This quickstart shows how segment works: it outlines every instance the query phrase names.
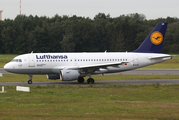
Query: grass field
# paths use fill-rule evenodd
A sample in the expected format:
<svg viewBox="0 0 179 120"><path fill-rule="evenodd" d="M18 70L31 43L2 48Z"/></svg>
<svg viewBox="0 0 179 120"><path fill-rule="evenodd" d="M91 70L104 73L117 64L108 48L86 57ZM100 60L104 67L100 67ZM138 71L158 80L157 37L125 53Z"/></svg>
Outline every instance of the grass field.
<svg viewBox="0 0 179 120"><path fill-rule="evenodd" d="M15 86L5 86L5 90L8 93L0 93L0 119L7 120L19 120L23 119L30 120L30 119L37 120L59 119L66 120L92 120L90 119L99 120L145 120L143 119L152 120L179 120L179 84L167 85L161 85L158 83L151 85L86 85L58 85L36 86L29 86L32 92L18 92L15 90ZM98 75L93 76L93 78L97 80L132 80L167 79L179 79L179 75L104 75L106 76ZM171 60L163 62L158 64L145 67L145 69L179 69L179 57L176 57ZM0 77L0 82L27 82L28 78L28 75L6 74ZM4 64L12 60L16 55L0 55L0 67L2 68ZM40 81L49 81L45 75L33 75L33 82Z"/></svg>
<svg viewBox="0 0 179 120"><path fill-rule="evenodd" d="M6 63L11 61L13 58L17 56L18 55L5 54L0 54L0 68L4 68L3 67Z"/></svg>
<svg viewBox="0 0 179 120"><path fill-rule="evenodd" d="M66 85L38 86L31 86L31 93L19 92L15 91L15 87L9 86L5 87L6 93L0 94L0 119L7 120L12 119L17 120L22 119L31 120L29 119L38 120L56 119L69 120L92 120L90 119L99 120L97 119L106 120L142 120L146 119L149 120L175 120L179 119L179 85L163 85L157 84L153 85L80 85L74 86Z"/></svg>

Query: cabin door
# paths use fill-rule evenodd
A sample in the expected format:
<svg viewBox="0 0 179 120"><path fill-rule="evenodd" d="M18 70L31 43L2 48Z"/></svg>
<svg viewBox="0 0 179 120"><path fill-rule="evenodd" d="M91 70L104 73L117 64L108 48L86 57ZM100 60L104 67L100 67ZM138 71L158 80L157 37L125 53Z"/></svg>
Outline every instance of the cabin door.
<svg viewBox="0 0 179 120"><path fill-rule="evenodd" d="M34 55L30 55L28 56L29 58L29 67L35 67L35 62Z"/></svg>
<svg viewBox="0 0 179 120"><path fill-rule="evenodd" d="M133 55L133 60L134 58L133 62L133 66L139 66L139 64L138 55Z"/></svg>

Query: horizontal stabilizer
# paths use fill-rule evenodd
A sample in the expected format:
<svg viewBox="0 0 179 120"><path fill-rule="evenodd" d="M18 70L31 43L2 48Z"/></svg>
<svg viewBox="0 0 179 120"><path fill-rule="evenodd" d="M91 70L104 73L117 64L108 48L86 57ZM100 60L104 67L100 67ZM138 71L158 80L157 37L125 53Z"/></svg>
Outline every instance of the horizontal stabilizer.
<svg viewBox="0 0 179 120"><path fill-rule="evenodd" d="M168 57L172 58L172 56L168 55L164 56L157 56L147 57L150 59L157 59L166 58L170 58Z"/></svg>

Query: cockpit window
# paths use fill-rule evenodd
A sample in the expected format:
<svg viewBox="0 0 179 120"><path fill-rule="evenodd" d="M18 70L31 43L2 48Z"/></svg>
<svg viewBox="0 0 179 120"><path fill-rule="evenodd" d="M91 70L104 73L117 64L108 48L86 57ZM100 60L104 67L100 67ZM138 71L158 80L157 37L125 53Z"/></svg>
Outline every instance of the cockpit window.
<svg viewBox="0 0 179 120"><path fill-rule="evenodd" d="M18 62L18 59L14 59L10 62Z"/></svg>
<svg viewBox="0 0 179 120"><path fill-rule="evenodd" d="M14 59L10 62L22 62L22 60L20 59Z"/></svg>

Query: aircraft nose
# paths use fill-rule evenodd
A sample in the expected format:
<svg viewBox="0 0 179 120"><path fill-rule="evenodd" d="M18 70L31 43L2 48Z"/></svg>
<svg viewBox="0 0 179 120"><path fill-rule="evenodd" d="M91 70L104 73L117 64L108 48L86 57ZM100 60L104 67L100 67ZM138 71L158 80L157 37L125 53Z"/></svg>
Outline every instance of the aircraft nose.
<svg viewBox="0 0 179 120"><path fill-rule="evenodd" d="M9 71L7 70L12 68L10 64L11 63L8 63L4 65L4 70Z"/></svg>
<svg viewBox="0 0 179 120"><path fill-rule="evenodd" d="M18 72L16 68L17 65L11 62L8 63L4 65L4 70L11 73L18 73Z"/></svg>

